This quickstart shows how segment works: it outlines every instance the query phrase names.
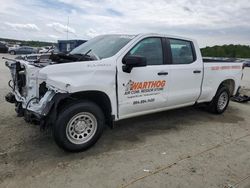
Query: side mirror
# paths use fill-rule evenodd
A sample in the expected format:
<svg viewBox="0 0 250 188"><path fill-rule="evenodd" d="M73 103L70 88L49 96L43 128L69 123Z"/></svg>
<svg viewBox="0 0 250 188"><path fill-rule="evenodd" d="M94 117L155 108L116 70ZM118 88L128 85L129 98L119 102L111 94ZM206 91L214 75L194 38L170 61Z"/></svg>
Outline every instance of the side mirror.
<svg viewBox="0 0 250 188"><path fill-rule="evenodd" d="M122 68L124 72L130 73L133 67L142 67L147 65L147 63L146 58L141 56L135 55L127 55L123 58L122 63L124 64Z"/></svg>

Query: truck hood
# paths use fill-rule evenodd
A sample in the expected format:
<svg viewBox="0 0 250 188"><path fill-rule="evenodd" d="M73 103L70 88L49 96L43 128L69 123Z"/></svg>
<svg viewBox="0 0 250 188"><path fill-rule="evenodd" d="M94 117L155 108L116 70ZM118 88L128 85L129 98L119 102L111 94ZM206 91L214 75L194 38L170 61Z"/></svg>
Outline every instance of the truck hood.
<svg viewBox="0 0 250 188"><path fill-rule="evenodd" d="M111 72L115 71L115 66L112 59L108 58L109 59L94 61L89 61L75 62L62 64L58 64L50 65L40 69L38 76L39 83L46 82L47 87L49 87L59 92L74 92L85 83L86 85L92 83L93 81L101 83L106 74L110 74Z"/></svg>

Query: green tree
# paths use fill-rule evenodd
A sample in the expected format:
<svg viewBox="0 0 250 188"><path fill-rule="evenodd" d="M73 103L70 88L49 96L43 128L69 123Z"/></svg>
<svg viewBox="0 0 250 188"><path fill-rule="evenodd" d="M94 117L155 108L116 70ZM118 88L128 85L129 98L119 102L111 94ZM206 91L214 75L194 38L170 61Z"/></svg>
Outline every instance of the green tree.
<svg viewBox="0 0 250 188"><path fill-rule="evenodd" d="M207 57L220 57L237 58L250 58L250 46L244 45L237 45L229 44L231 45L227 45L219 46L218 45L211 47L206 47L201 49L202 56Z"/></svg>

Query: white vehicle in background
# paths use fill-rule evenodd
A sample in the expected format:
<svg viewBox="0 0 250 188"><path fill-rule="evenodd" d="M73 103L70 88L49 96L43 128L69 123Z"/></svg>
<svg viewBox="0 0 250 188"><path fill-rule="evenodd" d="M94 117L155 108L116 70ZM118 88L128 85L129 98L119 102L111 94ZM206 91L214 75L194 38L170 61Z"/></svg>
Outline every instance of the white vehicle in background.
<svg viewBox="0 0 250 188"><path fill-rule="evenodd" d="M16 57L15 59L18 60L23 60L27 61L31 63L35 63L39 62L37 63L47 65L51 63L52 63L50 59L51 53L44 53L42 54L35 54L21 55Z"/></svg>
<svg viewBox="0 0 250 188"><path fill-rule="evenodd" d="M46 47L42 47L42 48L38 50L38 53L50 53L54 52L54 47L52 46L44 46Z"/></svg>
<svg viewBox="0 0 250 188"><path fill-rule="evenodd" d="M20 47L21 46L16 44L14 45L8 45L8 49L11 50L16 49Z"/></svg>
<svg viewBox="0 0 250 188"><path fill-rule="evenodd" d="M42 127L52 126L54 138L59 147L69 151L82 151L93 145L101 135L105 125L112 126L114 121L118 121L127 118L203 103L207 104L210 111L216 114L221 114L226 110L231 96L235 95L242 78L243 63L233 62L219 62L207 60L204 63L196 41L187 38L156 34L141 34L139 35L102 35L88 41L67 54L57 54L50 57L53 65L36 64L25 61L7 61L6 65L10 68L12 79L9 84L13 91L6 96L6 100L16 105L16 110L19 116L24 116L27 121L38 121Z"/></svg>

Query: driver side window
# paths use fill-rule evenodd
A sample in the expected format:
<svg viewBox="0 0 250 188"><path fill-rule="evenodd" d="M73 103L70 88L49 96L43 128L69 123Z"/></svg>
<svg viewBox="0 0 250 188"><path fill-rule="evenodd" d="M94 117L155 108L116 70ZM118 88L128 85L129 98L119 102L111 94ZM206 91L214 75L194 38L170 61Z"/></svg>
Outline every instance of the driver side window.
<svg viewBox="0 0 250 188"><path fill-rule="evenodd" d="M148 38L144 39L137 44L130 50L129 55L136 55L144 57L147 59L147 65L162 65L163 63L163 54L161 38L157 37L150 37L152 38Z"/></svg>

